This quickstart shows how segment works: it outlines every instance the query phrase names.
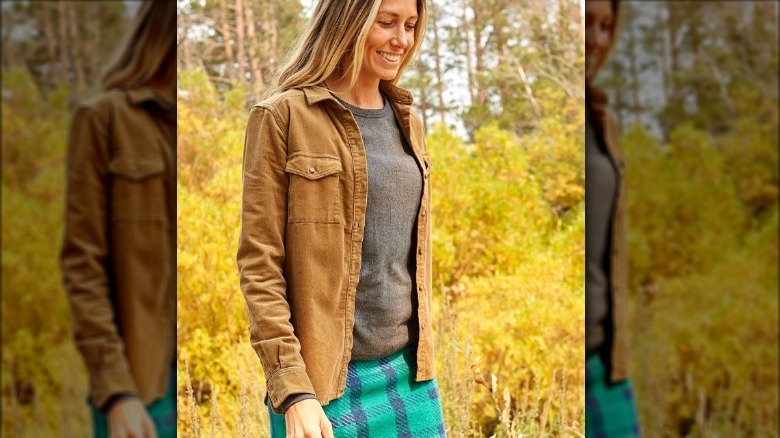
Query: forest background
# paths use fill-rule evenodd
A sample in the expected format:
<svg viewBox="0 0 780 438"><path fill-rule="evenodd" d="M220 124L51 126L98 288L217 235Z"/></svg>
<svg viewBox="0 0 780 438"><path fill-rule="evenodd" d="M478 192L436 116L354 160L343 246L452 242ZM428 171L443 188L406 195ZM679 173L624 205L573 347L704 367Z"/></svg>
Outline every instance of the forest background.
<svg viewBox="0 0 780 438"><path fill-rule="evenodd" d="M436 1L422 60L404 78L428 127L428 146L434 165L434 258L438 370L451 436L581 436L583 431L584 208L582 3L576 1L488 0ZM777 436L777 82L777 8L770 2L748 2L748 6L654 2L658 8L627 19L614 62L605 67L602 84L610 91L622 123L628 167L634 376L646 436ZM58 272L65 142L72 104L96 91L97 75L119 42L133 8L132 2L3 2L2 67L2 436L85 436L89 429L84 368L72 344L69 315ZM248 106L261 98L309 10L295 1L222 0L199 3L179 2L179 427L184 436L263 436L267 431L259 362L248 344L246 316L234 262L238 225L241 153ZM657 93L646 85L653 74L666 78Z"/></svg>

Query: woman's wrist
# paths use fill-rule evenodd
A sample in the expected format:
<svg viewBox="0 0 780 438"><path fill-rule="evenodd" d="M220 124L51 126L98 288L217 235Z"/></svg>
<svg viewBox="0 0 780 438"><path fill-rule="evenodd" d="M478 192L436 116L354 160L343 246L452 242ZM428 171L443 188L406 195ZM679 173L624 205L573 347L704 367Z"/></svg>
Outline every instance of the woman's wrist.
<svg viewBox="0 0 780 438"><path fill-rule="evenodd" d="M316 399L316 396L314 394L306 393L295 393L297 394L292 394L285 399L280 408L281 412L286 412L291 406L301 401L309 399Z"/></svg>

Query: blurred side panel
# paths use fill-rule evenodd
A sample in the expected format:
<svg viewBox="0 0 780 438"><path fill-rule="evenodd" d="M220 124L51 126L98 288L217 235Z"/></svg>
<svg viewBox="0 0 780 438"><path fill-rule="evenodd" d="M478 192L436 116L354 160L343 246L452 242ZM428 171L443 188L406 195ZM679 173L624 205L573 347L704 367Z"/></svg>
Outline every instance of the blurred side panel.
<svg viewBox="0 0 780 438"><path fill-rule="evenodd" d="M140 2L117 1L7 2L2 3L2 403L2 437L44 436L89 436L92 429L87 401L88 385L86 370L73 342L72 322L60 271L59 255L62 243L66 153L69 125L75 105L99 92L101 74L124 38Z"/></svg>
<svg viewBox="0 0 780 438"><path fill-rule="evenodd" d="M609 94L611 107L621 126L621 142L626 162L628 248L632 374L644 436L778 436L778 2L760 1L718 2L642 2L621 2L621 23L614 52L602 70L597 84Z"/></svg>

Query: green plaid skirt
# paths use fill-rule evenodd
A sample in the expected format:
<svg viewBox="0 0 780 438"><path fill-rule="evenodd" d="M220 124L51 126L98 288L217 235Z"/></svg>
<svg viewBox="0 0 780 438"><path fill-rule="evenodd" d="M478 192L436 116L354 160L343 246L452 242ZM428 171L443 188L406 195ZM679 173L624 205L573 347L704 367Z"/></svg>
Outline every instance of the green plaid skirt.
<svg viewBox="0 0 780 438"><path fill-rule="evenodd" d="M158 438L173 438L177 436L177 416L176 393L176 370L174 366L169 372L169 382L164 397L147 406L147 411L155 424ZM89 403L92 417L93 431L94 438L108 438L110 434L108 423L108 416L97 411L91 401Z"/></svg>
<svg viewBox="0 0 780 438"><path fill-rule="evenodd" d="M632 438L641 436L632 386L629 380L612 385L607 383L606 369L599 354L594 354L586 359L586 438Z"/></svg>
<svg viewBox="0 0 780 438"><path fill-rule="evenodd" d="M333 427L335 437L380 438L390 437L419 438L446 437L439 391L435 380L416 382L414 378L416 363L414 348L407 348L384 358L376 360L352 361L348 365L348 372L345 392L343 396L331 402L323 408ZM274 413L269 407L271 438L285 438L285 416Z"/></svg>

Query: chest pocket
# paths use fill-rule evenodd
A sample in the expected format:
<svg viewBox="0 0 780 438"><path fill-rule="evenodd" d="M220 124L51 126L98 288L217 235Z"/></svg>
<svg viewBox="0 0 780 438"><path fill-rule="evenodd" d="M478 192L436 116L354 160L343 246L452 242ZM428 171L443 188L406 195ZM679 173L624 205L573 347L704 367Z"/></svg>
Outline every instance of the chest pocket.
<svg viewBox="0 0 780 438"><path fill-rule="evenodd" d="M162 157L151 154L119 153L109 162L108 169L111 179L111 220L165 221L166 215L166 202L165 163Z"/></svg>
<svg viewBox="0 0 780 438"><path fill-rule="evenodd" d="M285 169L289 176L288 207L288 223L321 223L336 224L340 223L341 200L339 186L339 173L342 171L340 157L333 155L305 153L298 152L291 155L288 159Z"/></svg>

